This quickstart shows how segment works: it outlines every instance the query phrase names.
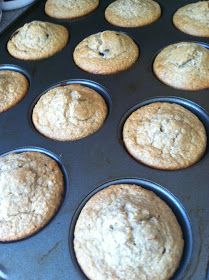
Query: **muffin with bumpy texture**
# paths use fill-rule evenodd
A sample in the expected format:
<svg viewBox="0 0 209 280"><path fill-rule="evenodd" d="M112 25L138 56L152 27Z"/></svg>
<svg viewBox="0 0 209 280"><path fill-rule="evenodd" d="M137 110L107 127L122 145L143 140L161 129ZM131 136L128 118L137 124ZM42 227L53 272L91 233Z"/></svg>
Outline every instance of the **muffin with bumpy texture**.
<svg viewBox="0 0 209 280"><path fill-rule="evenodd" d="M173 17L173 22L176 27L183 32L194 36L209 37L209 1L198 1L200 2L191 3L178 9L175 13Z"/></svg>
<svg viewBox="0 0 209 280"><path fill-rule="evenodd" d="M126 184L112 185L98 192L89 199L81 211L75 226L74 235L74 248L77 260L81 268L88 278L92 280L150 280L168 280L173 275L177 268L181 259L184 243L181 229L174 214L165 202L152 192L136 185Z"/></svg>
<svg viewBox="0 0 209 280"><path fill-rule="evenodd" d="M12 153L0 158L0 241L13 241L25 238L33 234L45 226L54 215L60 205L64 191L64 183L62 173L57 163L51 158L42 153L36 152L23 152L21 153Z"/></svg>
<svg viewBox="0 0 209 280"><path fill-rule="evenodd" d="M78 1L72 0L47 0L45 6L45 13L51 17L61 19L71 19L87 15L93 11L97 8L99 4L99 0L76 0Z"/></svg>
<svg viewBox="0 0 209 280"><path fill-rule="evenodd" d="M164 83L170 86L178 89L189 90L198 90L202 89L209 88L209 50L206 48L198 44L190 42L182 42L173 44L166 47L158 54L154 61L153 68L155 75Z"/></svg>
<svg viewBox="0 0 209 280"><path fill-rule="evenodd" d="M114 31L104 31L90 36L86 38L78 44L73 53L74 60L77 66L86 71L96 74L112 74L118 72L123 71L131 67L136 61L139 55L139 50L137 46L133 40L128 36L123 33Z"/></svg>
<svg viewBox="0 0 209 280"><path fill-rule="evenodd" d="M7 44L7 48L9 53L16 58L26 60L37 60L49 57L62 50L67 44L69 35L68 30L64 26L47 22L39 21L33 21L26 24L13 33Z"/></svg>
<svg viewBox="0 0 209 280"><path fill-rule="evenodd" d="M166 170L175 170L185 168L191 166L201 159L205 151L207 143L207 138L205 129L201 121L191 112L185 108L177 104L164 102L156 102L144 106L138 109L131 114L126 121L123 128L123 139L125 146L130 154L139 161L151 167Z"/></svg>
<svg viewBox="0 0 209 280"><path fill-rule="evenodd" d="M27 92L29 87L29 83L27 79L22 73L12 70L0 70L0 112L6 111L7 110L14 106L23 99Z"/></svg>
<svg viewBox="0 0 209 280"><path fill-rule="evenodd" d="M53 88L41 96L33 110L32 118L35 128L42 134L55 140L65 141L70 140L78 140L96 132L103 124L107 116L108 110L107 106L102 96L94 90L85 86L77 84L70 84L68 85L60 86Z"/></svg>
<svg viewBox="0 0 209 280"><path fill-rule="evenodd" d="M161 14L161 10L160 6L156 1L150 0L116 0L107 7L105 11L105 17L108 22L114 25L122 27L138 27L153 23L155 21L159 18Z"/></svg>

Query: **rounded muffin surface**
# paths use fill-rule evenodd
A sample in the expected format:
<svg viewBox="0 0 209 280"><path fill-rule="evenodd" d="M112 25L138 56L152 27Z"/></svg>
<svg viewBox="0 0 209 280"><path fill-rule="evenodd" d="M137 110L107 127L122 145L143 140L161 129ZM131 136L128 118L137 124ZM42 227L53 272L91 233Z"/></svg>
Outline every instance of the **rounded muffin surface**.
<svg viewBox="0 0 209 280"><path fill-rule="evenodd" d="M45 58L52 56L63 49L66 45L68 41L69 35L68 30L64 26L52 23L40 21L34 21L27 23L23 26L13 33L7 44L7 48L9 53L16 58L26 60L37 60Z"/></svg>
<svg viewBox="0 0 209 280"><path fill-rule="evenodd" d="M47 0L45 6L45 11L47 15L54 18L63 19L71 19L87 15L93 11L97 8L99 4L99 0L76 0L78 1L72 0Z"/></svg>
<svg viewBox="0 0 209 280"><path fill-rule="evenodd" d="M78 140L96 132L103 124L108 114L108 108L102 96L93 89L77 84L70 84L68 85L55 87L42 95L33 109L32 118L35 127L39 132L45 136L55 140L66 141Z"/></svg>
<svg viewBox="0 0 209 280"><path fill-rule="evenodd" d="M153 23L155 21L159 18L161 14L161 10L160 6L156 1L150 0L117 0L113 2L106 8L105 13L105 17L108 22L114 25L122 27L138 27Z"/></svg>
<svg viewBox="0 0 209 280"><path fill-rule="evenodd" d="M16 71L10 70L0 70L0 112L3 112L9 109L14 106L18 103L23 99L27 92L29 87L29 83L26 77L22 74Z"/></svg>
<svg viewBox="0 0 209 280"><path fill-rule="evenodd" d="M123 129L123 141L128 152L137 160L151 167L159 169L170 170L175 170L185 168L191 166L201 159L206 149L207 141L206 131L201 121L191 112L185 108L177 104L162 102L155 102L140 108L133 112L126 120Z"/></svg>
<svg viewBox="0 0 209 280"><path fill-rule="evenodd" d="M123 33L114 31L104 31L96 34L91 35L79 43L76 47L73 54L74 61L76 65L85 71L96 74L112 74L118 72L123 71L131 67L136 61L139 55L139 48L131 38Z"/></svg>
<svg viewBox="0 0 209 280"><path fill-rule="evenodd" d="M152 192L135 185L127 184L122 184L118 185L112 185L98 192L90 198L81 211L76 224L74 232L74 248L77 260L83 271L90 280L124 280L128 279L133 280L166 280L170 278L178 267L182 255L184 244L181 229L172 210L157 196Z"/></svg>
<svg viewBox="0 0 209 280"><path fill-rule="evenodd" d="M173 17L173 22L176 27L181 31L188 34L195 36L205 37L209 37L209 1L199 1L197 2L188 4L178 9L175 13Z"/></svg>
<svg viewBox="0 0 209 280"><path fill-rule="evenodd" d="M175 88L185 90L199 90L209 88L209 50L206 48L198 44L190 42L178 42L180 43L173 44L166 47L157 55L154 61L153 68L155 74L159 80L168 85Z"/></svg>
<svg viewBox="0 0 209 280"><path fill-rule="evenodd" d="M38 152L22 152L20 153L12 153L0 158L0 241L13 241L25 238L35 233L48 223L49 221L54 215L60 205L64 191L64 184L62 172L56 162L48 156Z"/></svg>

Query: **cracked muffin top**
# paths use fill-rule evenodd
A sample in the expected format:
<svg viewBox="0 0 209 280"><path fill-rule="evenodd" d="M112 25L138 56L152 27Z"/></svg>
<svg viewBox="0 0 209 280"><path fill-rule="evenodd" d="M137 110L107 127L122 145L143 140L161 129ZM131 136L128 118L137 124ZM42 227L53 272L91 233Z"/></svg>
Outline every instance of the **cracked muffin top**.
<svg viewBox="0 0 209 280"><path fill-rule="evenodd" d="M74 236L74 248L77 260L82 269L88 278L92 280L124 280L128 279L133 280L168 280L173 275L179 264L182 255L184 244L181 229L174 214L165 202L152 192L135 185L127 184L121 184L119 185L112 185L100 191L90 198L83 208L79 216L75 227Z"/></svg>
<svg viewBox="0 0 209 280"><path fill-rule="evenodd" d="M189 42L182 42L170 45L163 49L157 56L154 61L153 68L154 72L159 79L166 84L175 88L186 90L197 90L204 89L209 87L209 50L206 48L198 44Z"/></svg>
<svg viewBox="0 0 209 280"><path fill-rule="evenodd" d="M56 162L51 158L39 152L23 152L18 154L13 153L0 158L0 241L13 241L28 237L42 228L54 215L60 205L64 191L64 184L62 172Z"/></svg>
<svg viewBox="0 0 209 280"><path fill-rule="evenodd" d="M110 74L125 70L132 66L138 58L139 54L139 50L137 46L133 40L128 36L123 33L119 32L111 31L104 31L90 36L86 38L77 45L74 51L73 55L75 63L82 69L88 72L96 74Z"/></svg>
<svg viewBox="0 0 209 280"><path fill-rule="evenodd" d="M60 19L71 19L83 16L88 14L93 11L97 8L99 4L99 0L51 0L47 0L45 6L45 10L46 14L52 17Z"/></svg>
<svg viewBox="0 0 209 280"><path fill-rule="evenodd" d="M47 137L57 140L64 141L81 139L97 131L103 124L107 116L108 110L106 103L101 95L92 89L78 84L71 84L69 85L59 86L50 90L43 95L41 97L33 109L32 118L35 128L41 133Z"/></svg>
<svg viewBox="0 0 209 280"><path fill-rule="evenodd" d="M159 18L161 14L161 10L160 5L156 2L152 0L117 0L113 2L106 8L105 13L105 17L107 21L114 25L124 27L136 27L143 26L149 24L150 24L155 21Z"/></svg>
<svg viewBox="0 0 209 280"><path fill-rule="evenodd" d="M177 10L173 17L173 22L176 27L183 32L194 36L209 37L209 1L198 1L200 2L191 3L185 6L184 6Z"/></svg>
<svg viewBox="0 0 209 280"><path fill-rule="evenodd" d="M6 111L15 105L23 99L27 92L29 87L29 83L26 77L22 74L16 71L10 70L0 70L0 112Z"/></svg>
<svg viewBox="0 0 209 280"><path fill-rule="evenodd" d="M64 26L47 22L37 21L33 21L26 24L13 33L7 44L7 48L9 53L16 58L27 60L36 60L46 58L51 56L63 49L66 45L69 37L68 30Z"/></svg>
<svg viewBox="0 0 209 280"><path fill-rule="evenodd" d="M177 104L162 102L156 102L142 107L133 112L126 121L123 128L123 139L125 146L130 154L139 161L151 167L166 170L175 170L188 167L200 160L205 151L207 143L207 138L205 129L202 123L192 112Z"/></svg>

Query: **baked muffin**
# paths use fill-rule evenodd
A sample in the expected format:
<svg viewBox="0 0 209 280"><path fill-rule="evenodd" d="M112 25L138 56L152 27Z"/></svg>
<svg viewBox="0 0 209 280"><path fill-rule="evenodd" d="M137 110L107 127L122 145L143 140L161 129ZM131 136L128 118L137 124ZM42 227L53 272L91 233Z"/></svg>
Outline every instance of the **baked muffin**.
<svg viewBox="0 0 209 280"><path fill-rule="evenodd" d="M160 6L156 1L150 0L117 0L113 2L106 8L105 13L105 17L108 22L114 25L122 27L138 27L153 23L155 21L159 18L161 14L161 10Z"/></svg>
<svg viewBox="0 0 209 280"><path fill-rule="evenodd" d="M185 108L177 104L162 102L156 102L142 107L133 112L126 121L123 128L123 139L125 146L130 154L139 161L151 167L167 170L175 170L189 167L201 159L205 151L207 143L207 138L205 128L199 119L191 112Z"/></svg>
<svg viewBox="0 0 209 280"><path fill-rule="evenodd" d="M99 4L99 0L76 0L78 1L72 0L47 0L45 6L45 13L51 17L61 19L71 19L83 16L88 14L93 11L97 8Z"/></svg>
<svg viewBox="0 0 209 280"><path fill-rule="evenodd" d="M69 36L68 31L64 26L47 22L37 21L33 21L26 24L13 33L7 44L7 48L9 53L16 58L26 60L37 60L49 57L53 55L61 50L66 46Z"/></svg>
<svg viewBox="0 0 209 280"><path fill-rule="evenodd" d="M180 8L176 11L173 17L173 22L176 27L183 32L191 35L196 36L209 37L209 1L198 1L198 2L187 4L187 5Z"/></svg>
<svg viewBox="0 0 209 280"><path fill-rule="evenodd" d="M209 50L206 48L198 44L190 42L180 42L166 47L158 54L154 61L153 68L154 72L160 81L170 86L178 89L189 90L197 90L204 89L209 87Z"/></svg>
<svg viewBox="0 0 209 280"><path fill-rule="evenodd" d="M107 106L102 96L94 90L84 86L76 84L70 84L68 85L56 87L43 94L33 109L32 118L35 127L39 132L47 137L57 140L63 141L80 139L96 132L103 124L107 116L108 111Z"/></svg>
<svg viewBox="0 0 209 280"><path fill-rule="evenodd" d="M78 44L73 53L74 60L77 66L86 71L96 74L111 74L125 70L132 66L136 61L139 55L139 50L137 46L131 38L123 33L114 31L104 31L90 36L86 38Z"/></svg>
<svg viewBox="0 0 209 280"><path fill-rule="evenodd" d="M63 175L59 167L55 161L49 157L39 152L23 152L19 154L13 153L0 158L0 237L0 241L13 241L28 237L42 228L54 215L60 205L64 189Z"/></svg>
<svg viewBox="0 0 209 280"><path fill-rule="evenodd" d="M81 268L88 278L92 280L127 280L168 280L173 275L179 264L182 255L184 244L181 229L174 214L164 201L152 192L135 185L125 184L119 185L112 185L100 191L90 198L82 210L79 216L75 227L74 236L74 248L77 260Z"/></svg>
<svg viewBox="0 0 209 280"><path fill-rule="evenodd" d="M16 71L10 70L0 70L0 112L6 111L7 110L14 106L23 99L27 92L29 87L29 83L26 77L22 74Z"/></svg>

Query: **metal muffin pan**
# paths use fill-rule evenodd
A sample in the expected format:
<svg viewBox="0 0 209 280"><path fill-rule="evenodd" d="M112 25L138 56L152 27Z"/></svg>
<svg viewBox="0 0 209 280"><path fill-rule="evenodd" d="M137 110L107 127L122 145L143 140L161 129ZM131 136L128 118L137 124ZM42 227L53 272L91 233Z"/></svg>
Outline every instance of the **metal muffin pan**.
<svg viewBox="0 0 209 280"><path fill-rule="evenodd" d="M152 63L157 53L167 45L181 41L195 41L209 45L209 39L190 36L179 31L172 25L172 16L176 9L192 1L184 0L180 1L173 1L159 0L162 10L162 17L154 23L140 28L120 28L107 23L104 18L104 10L112 0L100 0L100 6L96 11L85 17L71 21L54 19L44 15L44 7L45 1L39 1L0 35L0 64L4 67L12 67L26 74L30 82L29 91L22 101L14 107L0 115L0 126L1 136L0 155L16 150L17 151L36 149L43 152L56 159L67 176L66 191L63 203L58 212L48 225L31 237L21 241L9 243L0 243L0 279L23 280L41 280L68 279L77 280L86 279L76 262L72 246L73 238L73 229L78 214L87 198L94 192L112 183L119 182L132 182L153 190L167 202L174 211L183 229L186 244L182 261L172 280L204 280L209 279L208 269L209 255L209 225L208 221L209 207L209 171L209 155L207 151L202 159L194 165L186 169L175 171L164 171L150 168L134 160L127 152L122 143L121 135L122 125L125 119L134 108L158 100L179 103L192 111L203 121L208 135L209 123L209 90L191 91L178 90L165 85L156 78L152 70ZM109 114L103 126L96 133L80 140L72 142L61 142L46 138L34 129L31 119L31 114L33 106L40 96L47 90L63 81L83 83L97 90L104 96L109 108ZM125 32L133 38L140 48L140 56L137 62L129 70L113 75L94 75L83 71L74 64L72 54L75 47L80 41L89 35L107 29ZM63 24L70 32L70 39L66 47L60 52L50 58L38 61L25 61L16 59L9 55L6 48L7 42L13 32L24 24L33 20L40 20Z"/></svg>

